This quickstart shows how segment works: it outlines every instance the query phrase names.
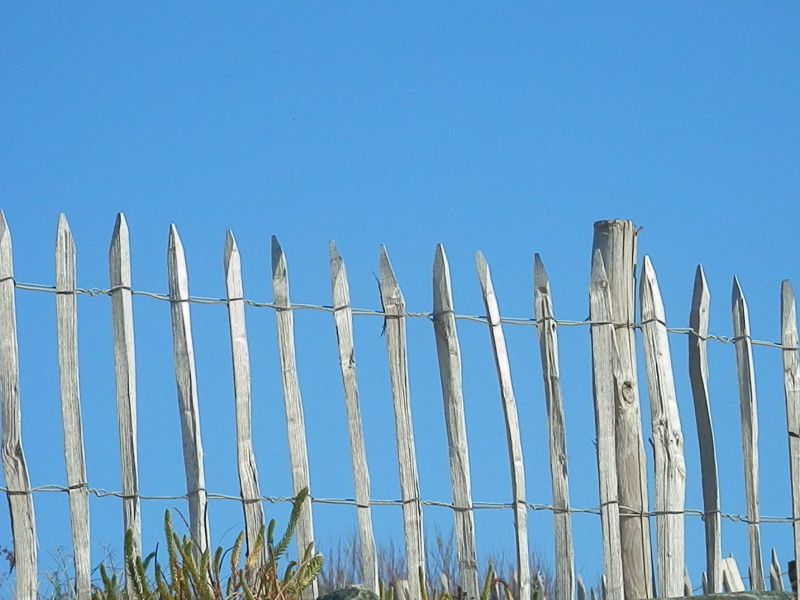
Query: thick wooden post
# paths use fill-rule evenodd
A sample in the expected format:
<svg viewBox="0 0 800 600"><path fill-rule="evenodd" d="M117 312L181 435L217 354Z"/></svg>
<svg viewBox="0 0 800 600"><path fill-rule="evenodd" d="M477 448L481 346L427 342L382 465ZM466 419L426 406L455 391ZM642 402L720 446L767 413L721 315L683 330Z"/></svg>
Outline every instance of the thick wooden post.
<svg viewBox="0 0 800 600"><path fill-rule="evenodd" d="M598 221L594 225L593 253L600 250L608 279L616 341L619 358L619 371L615 379L615 424L617 469L619 490L620 520L624 588L626 600L636 600L653 597L653 584L649 524L647 516L648 502L646 457L644 449L637 374L635 333L633 327L635 316L635 283L637 248L635 227L629 220Z"/></svg>

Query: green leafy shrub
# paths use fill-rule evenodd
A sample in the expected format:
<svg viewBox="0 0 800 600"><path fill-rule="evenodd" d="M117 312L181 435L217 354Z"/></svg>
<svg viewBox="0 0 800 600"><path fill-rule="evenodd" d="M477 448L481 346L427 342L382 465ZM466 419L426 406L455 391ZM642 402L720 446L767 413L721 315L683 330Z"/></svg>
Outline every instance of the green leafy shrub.
<svg viewBox="0 0 800 600"><path fill-rule="evenodd" d="M312 544L307 547L300 562L290 561L281 574L279 562L285 555L295 531L308 491L304 488L294 500L291 515L285 532L276 545L274 538L275 521L271 520L265 532L263 525L251 551L242 559L243 533L239 535L234 545L229 551L228 572L223 574L226 553L220 546L212 557L207 549L198 560L194 557L192 540L185 536L181 538L173 531L170 513L166 512L164 525L168 556L168 567L166 575L153 552L143 559L134 553L132 532L128 530L125 540L125 572L131 593L121 591L122 586L116 573L110 575L102 564L100 570L103 588L94 592L92 600L298 600L303 591L311 585L321 571L323 562L322 555L315 553ZM152 578L147 575L152 563L154 574Z"/></svg>

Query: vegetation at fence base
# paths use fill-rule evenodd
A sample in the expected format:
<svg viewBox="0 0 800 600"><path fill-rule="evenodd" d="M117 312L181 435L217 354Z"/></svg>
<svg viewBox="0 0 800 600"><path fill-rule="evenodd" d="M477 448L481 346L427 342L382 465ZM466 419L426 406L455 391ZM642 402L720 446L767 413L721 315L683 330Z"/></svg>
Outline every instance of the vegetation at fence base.
<svg viewBox="0 0 800 600"><path fill-rule="evenodd" d="M167 575L158 562L155 551L144 558L134 553L132 532L128 531L125 541L125 571L131 590L130 595L122 590L123 585L116 573L109 574L104 566L99 566L103 587L92 594L94 600L296 600L321 572L323 562L322 555L315 553L311 543L306 549L300 562L290 561L282 571L279 563L284 556L294 535L308 491L304 489L295 498L286 531L276 544L274 537L275 521L271 520L265 532L263 525L253 546L246 556L242 556L244 533L240 534L233 547L226 552L220 546L212 557L208 549L197 559L194 553L193 542L185 536L181 538L174 532L169 511L165 514L165 532L168 555ZM228 553L229 574L222 575ZM148 574L153 564L153 578Z"/></svg>
<svg viewBox="0 0 800 600"><path fill-rule="evenodd" d="M484 600L482 595L477 598L468 598L458 587L458 569L454 537L435 528L435 532L426 545L427 580L425 586L425 594L428 600ZM320 600L328 600L327 594L359 589L351 586L361 581L362 566L358 534L354 531L322 550L325 556L325 566L317 581L321 596ZM409 579L404 549L390 541L386 543L379 543L376 550L378 566L379 600L405 600L404 594L397 592ZM502 554L492 553L485 560L486 569L481 569L480 581L485 585L487 581L491 583L487 600L506 600L513 591L516 578L515 562ZM531 598L524 599L554 598L555 592L553 574L540 555L532 551L530 555L530 571L533 581ZM422 592L410 597L418 600L423 597ZM513 600L523 600L512 595Z"/></svg>

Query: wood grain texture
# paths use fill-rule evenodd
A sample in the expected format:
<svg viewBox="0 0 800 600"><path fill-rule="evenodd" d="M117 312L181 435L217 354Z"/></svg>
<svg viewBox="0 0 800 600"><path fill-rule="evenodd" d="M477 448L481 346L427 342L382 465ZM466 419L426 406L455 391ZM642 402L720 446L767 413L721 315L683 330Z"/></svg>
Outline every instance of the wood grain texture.
<svg viewBox="0 0 800 600"><path fill-rule="evenodd" d="M781 336L783 348L784 387L787 421L789 460L792 502L793 530L793 552L795 561L800 561L800 363L798 359L798 336L795 294L789 281L785 279L782 283L781 304Z"/></svg>
<svg viewBox="0 0 800 600"><path fill-rule="evenodd" d="M620 511L620 531L622 543L625 594L626 600L636 600L653 597L649 520L645 515L648 510L647 470L643 439L636 359L636 341L633 327L635 308L635 284L637 252L636 229L631 221L614 220L595 222L592 253L600 249L606 271L613 310L612 321L625 325L614 329L619 359L619 373L615 386L616 425L615 429Z"/></svg>
<svg viewBox="0 0 800 600"><path fill-rule="evenodd" d="M236 424L237 466L245 525L245 537L248 551L252 551L264 520L255 454L253 448L251 410L251 379L249 350L246 327L244 297L241 269L241 257L233 234L229 231L226 236L223 262L225 275L229 328L231 344Z"/></svg>
<svg viewBox="0 0 800 600"><path fill-rule="evenodd" d="M734 329L741 416L743 457L744 461L746 501L747 506L750 553L751 591L761 591L765 590L761 555L759 501L758 434L757 401L748 312L747 304L738 279L734 277L732 301L733 331Z"/></svg>
<svg viewBox="0 0 800 600"><path fill-rule="evenodd" d="M174 359L182 437L182 442L190 520L190 533L194 542L194 548L197 559L209 546L209 530L207 510L207 493L205 481L197 383L191 322L187 271L184 250L176 227L171 224L168 248L168 277L171 312Z"/></svg>
<svg viewBox="0 0 800 600"><path fill-rule="evenodd" d="M343 383L356 498L360 549L362 585L375 593L379 593L378 566L370 503L371 499L370 481L364 434L361 415L353 335L352 313L348 280L345 264L333 241L329 245L330 268L335 324L341 374Z"/></svg>
<svg viewBox="0 0 800 600"><path fill-rule="evenodd" d="M454 313L453 298L449 266L444 247L440 243L436 249L433 268L433 320L448 442L450 473L454 507L454 526L458 566L459 587L470 598L479 598L477 557L472 500L470 465L463 394L461 353Z"/></svg>
<svg viewBox="0 0 800 600"><path fill-rule="evenodd" d="M678 409L664 307L655 271L649 258L645 256L643 263L640 288L640 301L643 336L652 428L652 437L655 460L655 494L658 594L663 597L675 597L684 593L685 552L684 537L684 522L686 475L683 434Z"/></svg>
<svg viewBox="0 0 800 600"><path fill-rule="evenodd" d="M400 478L409 584L411 590L420 590L420 584L425 578L425 554L423 520L412 418L408 370L405 312L405 301L394 273L385 247L380 248L380 276L379 280L382 305L385 313L385 330L388 362L395 416L397 446Z"/></svg>
<svg viewBox="0 0 800 600"><path fill-rule="evenodd" d="M617 373L619 363L612 319L611 295L601 252L597 249L594 254L589 294L592 355L592 376L597 442L597 456L601 525L603 540L603 553L607 600L623 600L624 594L622 552L620 536L620 524L615 439L615 398Z"/></svg>
<svg viewBox="0 0 800 600"><path fill-rule="evenodd" d="M77 332L76 269L76 251L74 241L65 215L61 214L58 223L55 259L57 338L64 440L64 452L67 476L75 575L75 590L78 600L88 600L91 594L90 536L88 494L80 400L78 347Z"/></svg>
<svg viewBox="0 0 800 600"><path fill-rule="evenodd" d="M714 432L712 422L708 383L707 337L709 332L710 293L702 267L698 265L696 270L689 324L694 333L688 336L688 361L700 455L704 510L704 526L705 530L707 586L706 593L717 593L722 591L722 582L721 523L718 472Z"/></svg>
<svg viewBox="0 0 800 600"><path fill-rule="evenodd" d="M36 598L38 587L36 530L34 509L30 488L30 483L22 444L21 407L19 385L19 361L17 335L12 243L11 237L4 213L0 210L0 390L2 406L2 460L6 485L9 490L7 496L9 505L15 558L16 584L15 594L17 598Z"/></svg>
<svg viewBox="0 0 800 600"><path fill-rule="evenodd" d="M122 503L124 528L132 532L134 551L141 556L141 517L138 476L136 368L133 317L130 245L128 227L124 214L118 213L109 252L109 271L110 275L117 414L122 488L124 496ZM128 593L133 591L129 586Z"/></svg>
<svg viewBox="0 0 800 600"><path fill-rule="evenodd" d="M554 537L556 568L556 600L573 600L575 592L574 554L570 506L564 408L560 380L557 326L554 314L549 279L540 256L536 254L534 258L534 307L538 334L548 418L549 456L553 502Z"/></svg>
<svg viewBox="0 0 800 600"><path fill-rule="evenodd" d="M521 598L528 598L531 593L531 579L529 561L526 490L523 453L517 408L512 382L510 363L501 322L500 312L488 264L479 251L476 255L476 265L488 322L505 420L511 473L516 539L518 582L515 592Z"/></svg>
<svg viewBox="0 0 800 600"><path fill-rule="evenodd" d="M272 266L272 279L281 369L281 373L288 432L291 469L294 492L296 494L304 488L308 488L311 497L311 489L304 415L296 361L293 313L291 309L287 264L286 257L277 238L272 236L271 244ZM309 502L300 515L297 531L297 542L303 553L309 545L314 543L312 504ZM315 580L303 595L304 600L317 598L317 584Z"/></svg>

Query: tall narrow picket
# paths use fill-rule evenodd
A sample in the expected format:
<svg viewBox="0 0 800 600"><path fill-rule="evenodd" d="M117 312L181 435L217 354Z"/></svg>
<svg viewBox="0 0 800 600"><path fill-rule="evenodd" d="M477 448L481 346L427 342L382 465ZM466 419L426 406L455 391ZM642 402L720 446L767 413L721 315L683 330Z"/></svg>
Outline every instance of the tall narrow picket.
<svg viewBox="0 0 800 600"><path fill-rule="evenodd" d="M782 284L781 307L781 327L783 351L784 379L784 386L786 407L792 503L794 554L794 561L800 561L800 362L798 362L798 339L796 305L795 297L791 284L786 279Z"/></svg>
<svg viewBox="0 0 800 600"><path fill-rule="evenodd" d="M758 434L757 403L748 310L746 301L737 278L734 278L732 298L732 311L736 353L741 415L743 457L744 461L746 502L747 506L750 555L751 590L762 592L765 588L760 545L759 484L758 457Z"/></svg>
<svg viewBox="0 0 800 600"><path fill-rule="evenodd" d="M22 443L21 411L19 389L19 357L18 352L12 244L11 237L4 213L0 210L0 390L2 406L2 459L8 498L14 547L17 598L36 598L38 587L36 525L29 478Z"/></svg>
<svg viewBox="0 0 800 600"><path fill-rule="evenodd" d="M439 244L436 249L433 270L433 320L447 432L450 464L450 474L453 493L455 532L457 551L459 585L468 598L479 598L477 559L471 489L470 466L463 399L461 354L455 320L449 266L443 245Z"/></svg>
<svg viewBox="0 0 800 600"><path fill-rule="evenodd" d="M664 307L655 272L649 257L645 256L643 263L640 291L640 301L646 368L647 372L655 463L655 489L656 533L658 576L658 594L663 597L677 597L684 593L684 522L686 471L683 447L684 443L675 389Z"/></svg>
<svg viewBox="0 0 800 600"><path fill-rule="evenodd" d="M390 263L386 248L381 245L380 256L380 288L381 300L385 314L385 330L389 371L394 407L403 514L409 584L413 594L418 594L425 577L425 554L422 511L410 401L405 314L405 301Z"/></svg>
<svg viewBox="0 0 800 600"><path fill-rule="evenodd" d="M620 367L612 318L612 301L602 256L600 250L594 250L589 296L591 328L592 362L592 376L597 442L597 455L601 525L603 540L604 573L606 577L606 600L624 600L622 553L620 535L620 520L615 443L615 400L617 372Z"/></svg>
<svg viewBox="0 0 800 600"><path fill-rule="evenodd" d="M524 463L518 415L512 382L510 364L506 346L498 303L494 290L489 267L482 254L479 251L476 255L477 270L487 317L504 412L511 472L514 507L518 577L518 587L516 591L520 598L529 598L531 593L531 577L530 573L527 522L527 510Z"/></svg>
<svg viewBox="0 0 800 600"><path fill-rule="evenodd" d="M176 226L171 224L168 248L168 276L171 313L174 357L186 481L190 520L190 531L194 544L195 555L199 556L209 547L209 530L207 512L207 492L205 484L203 454L200 426L199 405L189 302L188 279L184 250Z"/></svg>
<svg viewBox="0 0 800 600"><path fill-rule="evenodd" d="M232 358L236 425L237 453L237 466L244 517L247 548L252 551L264 519L260 496L257 468L252 440L251 413L251 383L249 351L246 328L240 254L233 233L228 231L224 251L224 264Z"/></svg>
<svg viewBox="0 0 800 600"><path fill-rule="evenodd" d="M708 384L707 338L709 331L710 294L702 267L698 265L696 271L689 323L693 333L688 338L689 373L692 389L700 455L704 510L706 553L707 593L720 593L722 588L721 521L718 474L714 432L712 423Z"/></svg>
<svg viewBox="0 0 800 600"><path fill-rule="evenodd" d="M352 311L350 304L350 294L345 264L334 243L330 241L329 248L331 281L335 324L348 423L348 429L354 477L359 534L362 582L366 589L378 593L379 585L376 546L373 531L370 501L371 497L370 482L365 443L360 407L353 336Z"/></svg>
<svg viewBox="0 0 800 600"><path fill-rule="evenodd" d="M653 597L649 523L645 514L648 509L646 458L644 450L637 372L634 321L636 261L637 254L636 229L631 221L598 221L594 225L593 253L599 249L603 257L613 309L612 320L621 325L614 330L620 360L619 375L616 385L615 408L616 420L615 429L620 511L620 532L622 543L625 595L626 600L636 600Z"/></svg>
<svg viewBox="0 0 800 600"><path fill-rule="evenodd" d="M122 482L124 529L132 532L133 548L137 555L141 555L141 518L138 477L136 375L129 234L127 223L123 214L118 213L109 252L109 270L110 276L115 365L116 400L119 437L121 478ZM128 592L132 594L131 582L126 581Z"/></svg>
<svg viewBox="0 0 800 600"><path fill-rule="evenodd" d="M560 379L557 326L553 311L553 305L548 276L540 256L536 254L534 258L534 305L539 341L548 417L548 431L551 477L552 483L556 570L556 600L573 600L575 592L574 553L570 509L568 472L564 410Z"/></svg>
<svg viewBox="0 0 800 600"><path fill-rule="evenodd" d="M307 487L310 495L311 491L303 408L295 355L294 323L290 300L288 274L286 258L276 236L272 236L271 244L272 264L272 278L277 327L281 372L288 432L290 459L294 494ZM301 513L297 531L297 541L301 555L314 540L312 504L308 503ZM315 580L303 594L304 600L317 597L317 584Z"/></svg>
<svg viewBox="0 0 800 600"><path fill-rule="evenodd" d="M57 337L65 453L75 573L75 589L78 600L88 600L91 595L91 572L89 548L89 516L88 493L80 402L77 326L76 275L76 248L66 217L62 214L59 218L55 256L56 268L56 293Z"/></svg>

